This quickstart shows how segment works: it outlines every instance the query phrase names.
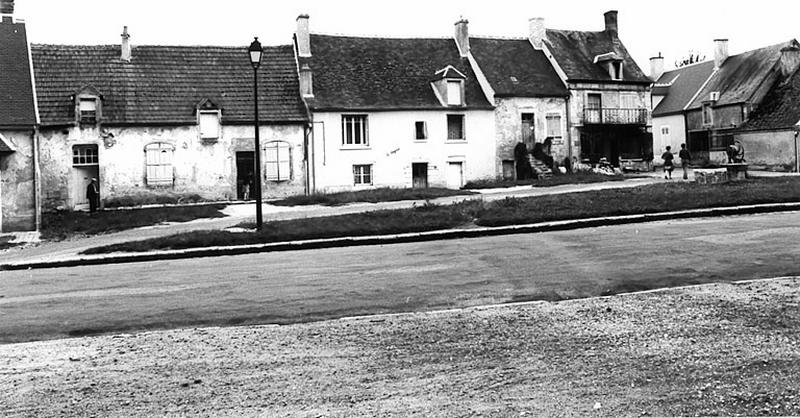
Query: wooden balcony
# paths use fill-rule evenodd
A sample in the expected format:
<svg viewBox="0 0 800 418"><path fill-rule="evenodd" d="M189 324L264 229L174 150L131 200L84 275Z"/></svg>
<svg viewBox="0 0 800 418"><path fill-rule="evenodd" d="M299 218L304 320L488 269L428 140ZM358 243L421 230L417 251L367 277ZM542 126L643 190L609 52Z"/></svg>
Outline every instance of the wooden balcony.
<svg viewBox="0 0 800 418"><path fill-rule="evenodd" d="M583 119L583 124L592 124L596 125L600 124L619 125L647 125L649 120L649 111L645 108L584 108Z"/></svg>

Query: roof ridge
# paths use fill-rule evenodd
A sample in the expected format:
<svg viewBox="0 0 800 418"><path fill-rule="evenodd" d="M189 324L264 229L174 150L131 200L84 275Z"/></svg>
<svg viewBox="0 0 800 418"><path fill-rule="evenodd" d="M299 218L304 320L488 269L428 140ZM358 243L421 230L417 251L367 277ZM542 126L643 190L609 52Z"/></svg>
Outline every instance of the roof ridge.
<svg viewBox="0 0 800 418"><path fill-rule="evenodd" d="M578 30L570 29L562 29L546 28L546 31L567 32L584 33L588 33L599 34L607 32L603 30L599 31Z"/></svg>
<svg viewBox="0 0 800 418"><path fill-rule="evenodd" d="M528 40L528 38L527 37L517 36L487 35L470 35L470 39L478 39L501 40Z"/></svg>
<svg viewBox="0 0 800 418"><path fill-rule="evenodd" d="M226 45L162 45L147 44L143 45L131 45L132 48L187 48L185 49L208 48L229 49L236 50L246 50L247 46L245 45L238 46ZM54 44L30 43L31 47L41 48L48 47L72 48L83 49L108 48L119 48L120 44ZM292 45L287 43L288 44L270 45L264 45L263 48L280 48L293 47Z"/></svg>
<svg viewBox="0 0 800 418"><path fill-rule="evenodd" d="M309 34L318 36L341 37L349 38L368 39L380 39L403 40L451 40L454 38L449 36L437 37L427 37L389 36L358 34L354 35L350 34L336 33L316 32L312 32Z"/></svg>

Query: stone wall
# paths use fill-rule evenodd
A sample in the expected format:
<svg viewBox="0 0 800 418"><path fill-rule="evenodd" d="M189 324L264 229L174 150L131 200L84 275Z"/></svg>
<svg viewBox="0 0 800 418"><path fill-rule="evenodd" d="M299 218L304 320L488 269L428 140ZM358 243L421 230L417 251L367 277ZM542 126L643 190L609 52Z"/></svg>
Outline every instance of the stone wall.
<svg viewBox="0 0 800 418"><path fill-rule="evenodd" d="M495 115L495 126L497 142L497 160L494 168L498 176L502 176L502 160L514 160L514 148L522 139L522 122L521 117L522 113L534 113L534 120L535 138L536 142L541 143L547 138L547 115L558 115L561 119L561 138L553 140L551 152L556 161L560 161L569 155L567 132L566 99L562 98L498 98L496 102Z"/></svg>
<svg viewBox="0 0 800 418"><path fill-rule="evenodd" d="M27 231L36 229L35 169L34 162L33 130L28 131L0 131L6 139L13 143L16 148L16 152L6 153L0 153L0 231L4 232L15 231Z"/></svg>
<svg viewBox="0 0 800 418"><path fill-rule="evenodd" d="M745 158L748 164L753 165L761 165L771 167L779 166L791 169L795 166L795 139L793 130L783 130L781 131L765 131L741 133L736 135L736 140L741 141L745 151Z"/></svg>

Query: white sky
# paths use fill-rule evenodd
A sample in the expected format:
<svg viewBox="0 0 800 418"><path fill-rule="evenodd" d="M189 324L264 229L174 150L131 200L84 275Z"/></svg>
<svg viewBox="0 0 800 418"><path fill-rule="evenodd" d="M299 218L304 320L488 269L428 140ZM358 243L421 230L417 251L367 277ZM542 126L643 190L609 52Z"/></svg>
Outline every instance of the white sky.
<svg viewBox="0 0 800 418"><path fill-rule="evenodd" d="M431 0L367 1L343 0L291 0L281 2L233 0L16 0L16 17L26 20L29 40L34 43L75 44L118 44L123 25L128 25L133 45L249 45L254 35L268 45L290 44L297 14L309 13L312 32L409 37L450 37L453 33L453 23L462 16L470 20L470 35L497 36L527 36L528 17L544 17L548 28L583 30L603 30L603 12L614 9L619 11L619 29L622 40L645 73L649 73L648 58L662 52L668 66L693 49L713 59L713 38L729 38L731 54L786 41L800 36L800 3L795 0L760 0L756 2L713 0L677 0L656 2L629 0L518 1L496 0L448 2Z"/></svg>

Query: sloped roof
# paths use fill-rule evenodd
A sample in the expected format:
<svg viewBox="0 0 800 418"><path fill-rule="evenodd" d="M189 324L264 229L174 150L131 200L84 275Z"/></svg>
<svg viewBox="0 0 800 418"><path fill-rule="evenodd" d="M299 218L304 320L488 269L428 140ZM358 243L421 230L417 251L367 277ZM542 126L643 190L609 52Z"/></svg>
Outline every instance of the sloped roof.
<svg viewBox="0 0 800 418"><path fill-rule="evenodd" d="M28 47L25 27L24 23L14 23L4 20L0 25L0 126L33 126L36 122L33 87L31 77L30 61L28 53Z"/></svg>
<svg viewBox="0 0 800 418"><path fill-rule="evenodd" d="M0 132L0 152L15 152L16 148L14 144L4 136Z"/></svg>
<svg viewBox="0 0 800 418"><path fill-rule="evenodd" d="M653 111L653 117L683 112L684 106L687 106L697 92L708 79L714 70L714 61L706 61L699 63L690 65L666 72L658 79L652 93L654 95L665 95L664 99L659 103Z"/></svg>
<svg viewBox="0 0 800 418"><path fill-rule="evenodd" d="M131 62L125 62L120 59L120 46L32 45L32 50L41 122L45 125L67 124L74 122L74 100L70 97L88 85L96 88L102 95L103 123L140 124L196 124L196 106L207 98L222 109L222 123L245 123L253 121L253 71L245 47L193 46L133 46ZM299 93L296 65L292 46L265 46L259 73L259 117L262 122L302 122L308 118Z"/></svg>
<svg viewBox="0 0 800 418"><path fill-rule="evenodd" d="M751 114L748 120L741 128L741 130L768 130L792 128L800 119L800 71L797 71L787 79L775 84L762 101L758 108Z"/></svg>
<svg viewBox="0 0 800 418"><path fill-rule="evenodd" d="M608 53L615 53L623 62L623 73L622 82L649 84L652 82L640 69L618 37L611 32L605 31L596 32L546 29L546 42L550 51L561 68L566 73L568 80L585 81L614 81L603 67L594 63L595 57Z"/></svg>
<svg viewBox="0 0 800 418"><path fill-rule="evenodd" d="M415 38L411 39L339 36L312 34L310 40L312 57L302 61L308 62L313 72L313 88L314 98L307 101L311 108L317 110L385 110L408 109L445 109L435 94L431 84L436 77L436 72L450 65L466 76L464 87L466 109L493 109L492 104L488 102L467 59L461 58L454 39Z"/></svg>
<svg viewBox="0 0 800 418"><path fill-rule="evenodd" d="M470 47L472 54L498 97L567 97L569 93L558 75L543 52L534 48L527 39L502 39L480 38L470 37Z"/></svg>
<svg viewBox="0 0 800 418"><path fill-rule="evenodd" d="M708 100L710 92L719 92L720 96L714 106L720 106L748 102L768 76L781 56L781 49L793 45L798 42L794 40L746 52L727 58L688 108L693 109L700 108L703 101Z"/></svg>

